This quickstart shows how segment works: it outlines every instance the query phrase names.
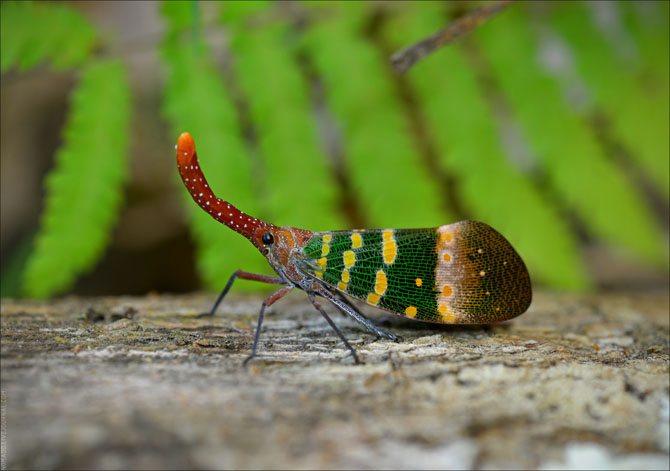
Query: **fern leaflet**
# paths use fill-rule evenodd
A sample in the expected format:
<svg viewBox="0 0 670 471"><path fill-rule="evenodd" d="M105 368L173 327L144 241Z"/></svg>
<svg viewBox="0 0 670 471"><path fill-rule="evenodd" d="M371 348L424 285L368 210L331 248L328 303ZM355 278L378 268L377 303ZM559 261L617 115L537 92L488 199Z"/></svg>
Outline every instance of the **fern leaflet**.
<svg viewBox="0 0 670 471"><path fill-rule="evenodd" d="M25 71L47 60L55 69L63 69L81 65L89 56L96 44L96 32L88 20L71 7L65 5L44 2L14 1L3 1L0 5L0 68L3 72L12 67Z"/></svg>
<svg viewBox="0 0 670 471"><path fill-rule="evenodd" d="M46 181L47 197L35 248L28 261L23 280L23 289L29 296L44 297L63 291L70 287L78 275L90 268L100 257L111 235L111 228L117 217L122 199L122 188L127 172L126 154L127 148L130 97L123 66L115 61L97 61L85 66L80 80L72 94L71 107L64 133L64 144L56 156L56 166L49 174Z"/></svg>

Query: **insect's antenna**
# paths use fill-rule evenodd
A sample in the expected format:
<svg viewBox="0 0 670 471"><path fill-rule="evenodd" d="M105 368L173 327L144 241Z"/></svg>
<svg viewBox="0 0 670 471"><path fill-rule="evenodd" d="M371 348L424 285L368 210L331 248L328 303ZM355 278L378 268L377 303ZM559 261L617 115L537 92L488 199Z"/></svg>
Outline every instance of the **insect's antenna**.
<svg viewBox="0 0 670 471"><path fill-rule="evenodd" d="M244 213L228 202L216 197L209 186L205 177L200 168L193 138L187 131L180 135L177 145L177 166L183 182L196 203L218 221L224 224L254 242L253 235L258 228L271 229L271 225L259 220Z"/></svg>

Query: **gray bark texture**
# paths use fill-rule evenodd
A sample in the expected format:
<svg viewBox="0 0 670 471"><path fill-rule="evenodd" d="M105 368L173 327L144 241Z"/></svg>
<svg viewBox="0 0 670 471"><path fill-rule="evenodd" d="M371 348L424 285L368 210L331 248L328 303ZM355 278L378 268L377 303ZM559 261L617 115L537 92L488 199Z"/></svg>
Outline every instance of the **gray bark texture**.
<svg viewBox="0 0 670 471"><path fill-rule="evenodd" d="M261 298L232 296L224 301L215 317L196 319L194 315L209 309L213 295L88 298L68 298L49 302L2 300L2 455L6 468L313 468L460 469L464 468L667 469L669 457L669 328L667 292L656 294L559 295L539 292L527 314L508 322L490 326L439 326L413 321L362 306L361 310L385 330L405 337L401 343L376 338L356 323L328 309L365 364L355 366L348 351L301 293L293 293L268 310L261 335L259 355L246 369L241 363L249 353Z"/></svg>

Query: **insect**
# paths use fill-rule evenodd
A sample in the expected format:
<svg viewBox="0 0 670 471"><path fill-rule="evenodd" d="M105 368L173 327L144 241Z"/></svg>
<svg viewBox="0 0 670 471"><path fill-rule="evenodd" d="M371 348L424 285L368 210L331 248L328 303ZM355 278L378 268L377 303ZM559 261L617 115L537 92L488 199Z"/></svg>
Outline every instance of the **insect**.
<svg viewBox="0 0 670 471"><path fill-rule="evenodd" d="M192 136L185 132L179 137L177 145L177 166L183 182L196 203L214 218L245 237L263 254L278 276L256 274L238 270L233 273L210 311L202 316L212 316L237 278L279 285L279 289L263 301L259 314L251 353L244 361L245 366L256 354L265 309L296 288L304 290L310 300L349 350L356 364L360 362L355 350L319 303L317 297L324 298L378 336L400 341L401 337L383 331L360 313L344 295L364 301L368 304L411 319L440 324L484 324L507 320L525 312L531 301L531 282L523 261L507 240L495 230L482 222L462 221L434 228L407 229L357 230L317 232L291 227L279 227L243 213L230 203L216 197L201 171Z"/></svg>

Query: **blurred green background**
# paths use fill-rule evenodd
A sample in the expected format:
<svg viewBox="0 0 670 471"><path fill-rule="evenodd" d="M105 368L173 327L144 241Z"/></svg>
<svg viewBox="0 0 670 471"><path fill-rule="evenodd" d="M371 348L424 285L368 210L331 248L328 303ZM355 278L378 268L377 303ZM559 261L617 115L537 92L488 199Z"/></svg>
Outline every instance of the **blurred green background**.
<svg viewBox="0 0 670 471"><path fill-rule="evenodd" d="M423 38L484 3L475 2L1 2L1 295L43 297L72 293L89 295L220 290L234 269L270 273L266 261L246 240L210 218L193 203L176 174L173 145L182 130L193 134L205 175L216 193L248 213L274 223L316 230L436 226L467 218L485 221L506 235L527 263L535 286L558 290L668 289L669 146L669 2L517 2L468 35L428 56L403 76L392 71L390 54ZM255 283L240 283L236 290L263 290Z"/></svg>

